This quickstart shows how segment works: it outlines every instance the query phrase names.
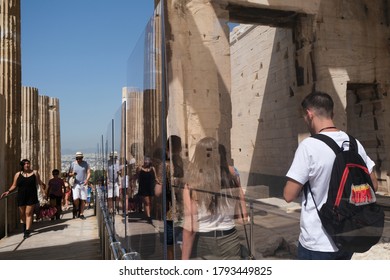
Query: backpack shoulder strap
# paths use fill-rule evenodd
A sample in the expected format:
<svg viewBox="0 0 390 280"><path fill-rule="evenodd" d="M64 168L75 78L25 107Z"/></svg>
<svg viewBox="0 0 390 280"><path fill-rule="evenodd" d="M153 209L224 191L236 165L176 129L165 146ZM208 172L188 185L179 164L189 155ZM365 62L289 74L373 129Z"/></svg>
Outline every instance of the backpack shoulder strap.
<svg viewBox="0 0 390 280"><path fill-rule="evenodd" d="M356 139L352 136L348 134L349 138L349 149L351 150L355 150L353 151L358 152L358 147Z"/></svg>
<svg viewBox="0 0 390 280"><path fill-rule="evenodd" d="M334 152L336 154L338 154L341 150L341 149L335 141L330 137L324 134L316 134L311 136L312 137L316 139L320 140L327 144Z"/></svg>
<svg viewBox="0 0 390 280"><path fill-rule="evenodd" d="M310 137L312 137L319 140L324 142L326 144L333 150L335 154L338 154L341 150L341 149L335 141L330 137L324 134L322 134L318 133L320 134L315 134ZM313 198L313 200L318 212L318 209L311 190L309 181L304 184L303 189L304 195L306 199L306 201L305 206L307 202L307 197L308 191L309 191Z"/></svg>

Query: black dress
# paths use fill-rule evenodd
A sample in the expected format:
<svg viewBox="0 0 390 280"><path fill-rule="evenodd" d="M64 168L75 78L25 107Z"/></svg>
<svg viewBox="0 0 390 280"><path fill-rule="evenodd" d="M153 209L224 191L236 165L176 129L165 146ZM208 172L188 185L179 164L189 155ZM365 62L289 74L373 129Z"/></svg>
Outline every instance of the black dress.
<svg viewBox="0 0 390 280"><path fill-rule="evenodd" d="M20 171L16 184L17 188L18 188L17 199L18 206L34 205L38 203L37 186L37 184L36 175L34 174L28 177L24 177Z"/></svg>
<svg viewBox="0 0 390 280"><path fill-rule="evenodd" d="M139 172L138 178L139 186L138 195L143 196L154 196L154 192L155 182L156 178L153 169L150 169L150 171L146 171L142 169Z"/></svg>

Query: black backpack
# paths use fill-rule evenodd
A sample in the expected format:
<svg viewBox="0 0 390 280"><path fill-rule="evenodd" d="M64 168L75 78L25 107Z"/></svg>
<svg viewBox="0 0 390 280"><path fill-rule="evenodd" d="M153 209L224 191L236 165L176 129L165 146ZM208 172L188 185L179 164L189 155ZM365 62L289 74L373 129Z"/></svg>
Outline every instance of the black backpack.
<svg viewBox="0 0 390 280"><path fill-rule="evenodd" d="M359 153L356 139L349 135L349 141L344 141L340 148L332 138L322 134L318 134L311 136L324 142L335 152L336 156L333 166L329 185L327 201L322 205L320 211L318 208L310 188L309 181L304 186L305 197L308 189L311 194L323 227L339 249L354 252L364 252L368 250L380 240L384 226L384 211L376 202L376 198L371 178L366 165ZM344 150L344 144L349 142L349 150Z"/></svg>

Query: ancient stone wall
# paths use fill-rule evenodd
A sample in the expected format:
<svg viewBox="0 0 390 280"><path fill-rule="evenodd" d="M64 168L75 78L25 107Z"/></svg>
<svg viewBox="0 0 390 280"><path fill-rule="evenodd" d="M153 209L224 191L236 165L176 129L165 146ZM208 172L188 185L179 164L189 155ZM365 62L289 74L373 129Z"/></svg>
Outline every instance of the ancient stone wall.
<svg viewBox="0 0 390 280"><path fill-rule="evenodd" d="M237 27L232 38L232 83L233 117L232 140L233 158L244 174L249 171L247 185L266 183L276 188L282 187L283 181L276 178L283 178L291 161L298 142L308 134L299 113L299 105L302 98L314 88L330 93L335 101L335 122L338 127L358 137L366 148L369 155L377 164L381 190L388 193L388 175L389 161L388 157L389 141L388 101L387 94L389 86L389 55L388 46L389 24L382 1L321 1L317 16L298 17L295 25L288 29L276 28L258 25Z"/></svg>
<svg viewBox="0 0 390 280"><path fill-rule="evenodd" d="M168 133L180 136L183 140L184 145L188 146L190 158L197 141L206 136L211 136L221 140L225 145L230 146L230 134L231 122L230 83L229 30L227 24L221 24L218 18L226 18L227 11L218 6L214 6L206 1L167 1L166 35L167 53L167 69L169 93L168 121L169 129Z"/></svg>
<svg viewBox="0 0 390 280"><path fill-rule="evenodd" d="M290 95L291 88L295 83L295 48L292 37L292 30L265 26L244 25L234 31L231 40L232 74L232 113L233 125L231 133L232 145L232 156L235 166L239 169L243 185L269 184L268 180L274 176L283 175L290 162L285 160L286 156L292 156L295 149L295 143L289 143L289 138L296 137L296 133L291 128L299 115L297 103Z"/></svg>
<svg viewBox="0 0 390 280"><path fill-rule="evenodd" d="M389 160L387 156L390 143L388 118L389 60L388 42L390 21L387 1L339 1L335 0L323 1L238 0L190 1L171 0L166 2L166 23L167 68L169 94L168 131L175 131L183 139L191 158L191 151L198 140L206 135L215 137L232 151L232 157L242 176L244 185L267 185L271 187L270 195L280 195L285 181L285 176L299 141L308 135L300 110L300 103L303 97L314 89L328 92L335 100L335 122L338 127L349 132L359 138L376 164L381 190L388 191L388 176ZM235 34L229 39L227 25L229 21L236 23L253 24L236 30Z"/></svg>

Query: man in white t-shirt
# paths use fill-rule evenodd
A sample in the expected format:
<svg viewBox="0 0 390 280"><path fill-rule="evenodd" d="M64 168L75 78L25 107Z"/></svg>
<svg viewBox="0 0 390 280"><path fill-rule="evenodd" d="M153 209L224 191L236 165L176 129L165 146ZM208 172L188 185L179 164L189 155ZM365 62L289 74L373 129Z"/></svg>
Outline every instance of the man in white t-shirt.
<svg viewBox="0 0 390 280"><path fill-rule="evenodd" d="M73 218L79 217L80 219L85 220L84 211L85 205L87 198L87 189L89 180L91 175L90 168L89 164L83 160L84 157L82 152L76 152L76 160L73 162L71 164L69 176L75 176L75 182L72 188L72 193L74 206L73 213Z"/></svg>
<svg viewBox="0 0 390 280"><path fill-rule="evenodd" d="M335 155L333 151L328 145L321 141L312 137L308 137L301 142L296 150L294 158L290 168L287 174L287 180L284 190L284 199L290 203L302 195L302 206L300 222L300 230L298 250L298 259L351 259L353 252L339 251L338 249L323 228L314 203L310 193L305 197L301 192L304 184L309 181L312 193L319 210L326 201L329 183ZM319 133L325 134L335 140L340 147L344 141L349 141L348 135L336 127L333 122L333 108L334 104L332 99L328 94L320 92L314 92L305 97L301 105L304 113L304 118L309 130L312 135ZM373 170L375 163L370 159L359 141L357 140L359 154L360 154L368 167L375 190L377 190L377 180Z"/></svg>

